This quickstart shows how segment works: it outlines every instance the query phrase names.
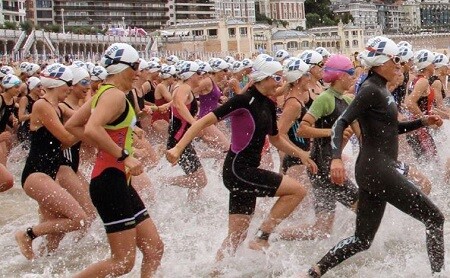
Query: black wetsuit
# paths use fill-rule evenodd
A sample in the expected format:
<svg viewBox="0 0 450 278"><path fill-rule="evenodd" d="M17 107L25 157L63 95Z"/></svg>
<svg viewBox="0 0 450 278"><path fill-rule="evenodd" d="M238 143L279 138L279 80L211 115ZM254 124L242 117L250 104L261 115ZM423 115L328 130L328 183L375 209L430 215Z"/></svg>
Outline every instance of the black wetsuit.
<svg viewBox="0 0 450 278"><path fill-rule="evenodd" d="M407 93L407 85L409 81L409 72L404 72L406 73L403 73L404 78L402 84L401 84L396 88L392 91L392 95L393 95L397 105L398 108L401 112L401 105L404 101Z"/></svg>
<svg viewBox="0 0 450 278"><path fill-rule="evenodd" d="M333 126L332 144L333 148L333 158L340 158L342 151L341 146L344 128L357 119L361 127L362 137L360 151L355 168L355 177L360 189L355 235L341 241L334 247L317 263L322 274L357 253L368 249L372 243L381 221L387 203L389 203L402 211L424 223L426 227L426 243L433 273L441 271L444 265L444 243L443 232L444 216L434 204L415 186L396 170L398 151L398 134L422 127L421 120L399 123L397 118L398 112L393 96L388 92L385 79L376 73L370 72L368 77L361 87L360 91L348 108Z"/></svg>
<svg viewBox="0 0 450 278"><path fill-rule="evenodd" d="M260 164L262 150L266 140L267 135L276 136L278 133L276 118L276 107L274 102L259 92L255 86L251 86L244 94L236 95L224 104L213 111L216 117L220 120L226 117L231 117L231 147L227 154L223 167L223 181L226 188L230 191L229 204L229 214L239 214L252 215L254 211L257 197L273 197L281 184L282 178L280 174L258 168Z"/></svg>
<svg viewBox="0 0 450 278"><path fill-rule="evenodd" d="M23 186L28 176L34 173L39 172L43 173L49 176L54 180L61 164L62 151L61 150L61 143L44 125L35 131L31 131L31 138L30 151L23 170L21 180ZM63 114L59 110L60 115ZM59 116L61 121L62 122L61 116Z"/></svg>
<svg viewBox="0 0 450 278"><path fill-rule="evenodd" d="M1 100L0 113L0 133L5 131L6 129L6 127L10 121L10 116L14 114L14 108L15 106L13 101L12 104L8 105L6 104L4 99L2 95L0 95Z"/></svg>

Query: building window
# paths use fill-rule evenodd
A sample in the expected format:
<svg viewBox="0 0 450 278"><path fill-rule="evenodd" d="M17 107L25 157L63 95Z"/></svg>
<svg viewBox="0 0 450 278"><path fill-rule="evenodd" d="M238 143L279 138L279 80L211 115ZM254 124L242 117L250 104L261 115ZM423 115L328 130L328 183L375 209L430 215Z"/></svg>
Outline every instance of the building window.
<svg viewBox="0 0 450 278"><path fill-rule="evenodd" d="M287 43L287 49L298 49L298 42L294 41L291 41Z"/></svg>
<svg viewBox="0 0 450 278"><path fill-rule="evenodd" d="M353 40L353 47L358 47L358 40Z"/></svg>
<svg viewBox="0 0 450 278"><path fill-rule="evenodd" d="M208 29L208 36L217 36L217 29Z"/></svg>
<svg viewBox="0 0 450 278"><path fill-rule="evenodd" d="M229 36L231 37L235 37L236 35L236 29L234 28L229 28L228 31Z"/></svg>
<svg viewBox="0 0 450 278"><path fill-rule="evenodd" d="M203 36L204 33L203 30L193 30L193 36Z"/></svg>
<svg viewBox="0 0 450 278"><path fill-rule="evenodd" d="M247 35L247 28L245 27L241 27L239 28L240 30L240 34L243 35Z"/></svg>

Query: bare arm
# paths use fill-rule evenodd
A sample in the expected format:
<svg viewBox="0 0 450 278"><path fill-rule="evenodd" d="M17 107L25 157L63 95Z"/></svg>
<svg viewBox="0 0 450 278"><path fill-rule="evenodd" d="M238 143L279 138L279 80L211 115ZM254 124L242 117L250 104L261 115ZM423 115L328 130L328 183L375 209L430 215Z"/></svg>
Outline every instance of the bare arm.
<svg viewBox="0 0 450 278"><path fill-rule="evenodd" d="M298 135L303 137L306 138L313 138L330 137L331 135L331 129L315 128L314 125L316 121L316 120L310 113L306 113L306 114L303 118L299 128L297 132Z"/></svg>
<svg viewBox="0 0 450 278"><path fill-rule="evenodd" d="M189 123L192 124L195 122L195 118L192 116L185 103L187 102L191 94L190 91L190 87L187 85L183 85L179 87L178 87L176 91L174 93L172 105L177 110L181 117ZM191 101L196 101L195 99Z"/></svg>
<svg viewBox="0 0 450 278"><path fill-rule="evenodd" d="M71 133L81 140L82 141L88 143L89 145L96 146L96 142L91 140L87 137L86 137L84 132L85 130L85 126L91 114L91 101L88 101L79 109L71 116L65 124L65 128Z"/></svg>
<svg viewBox="0 0 450 278"><path fill-rule="evenodd" d="M21 97L20 101L19 102L18 118L19 122L24 122L30 119L30 114L26 113L26 107L28 104L28 98L26 97Z"/></svg>
<svg viewBox="0 0 450 278"><path fill-rule="evenodd" d="M416 117L421 117L424 115L423 114L418 106L418 101L423 94L427 91L429 87L428 80L424 78L423 78L418 81L417 81L411 94L405 96L405 104L408 110Z"/></svg>
<svg viewBox="0 0 450 278"><path fill-rule="evenodd" d="M295 146L289 139L288 136L288 132L289 130L292 126L297 118L299 117L300 113L301 106L299 102L295 100L291 100L293 101L289 101L285 102L285 105L283 111L278 121L278 128L280 136L284 137L290 143Z"/></svg>

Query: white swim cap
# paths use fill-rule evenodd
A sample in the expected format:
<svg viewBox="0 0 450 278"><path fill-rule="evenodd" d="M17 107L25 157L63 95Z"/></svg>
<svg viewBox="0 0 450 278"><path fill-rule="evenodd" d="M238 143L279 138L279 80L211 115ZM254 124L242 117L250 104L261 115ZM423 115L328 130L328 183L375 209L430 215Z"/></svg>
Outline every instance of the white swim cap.
<svg viewBox="0 0 450 278"><path fill-rule="evenodd" d="M73 75L72 81L72 85L74 85L78 84L81 80L85 79L89 79L90 81L90 76L88 71L85 68L84 63L83 65L77 64L72 64L72 65L68 67L71 71Z"/></svg>
<svg viewBox="0 0 450 278"><path fill-rule="evenodd" d="M426 49L424 49L417 51L415 54L414 60L414 64L417 69L417 70L421 70L432 64L435 58L435 55L430 51Z"/></svg>
<svg viewBox="0 0 450 278"><path fill-rule="evenodd" d="M19 67L19 68L21 72L22 73L26 73L27 71L27 66L30 64L27 62L22 62Z"/></svg>
<svg viewBox="0 0 450 278"><path fill-rule="evenodd" d="M212 69L212 72L216 73L224 70L228 70L229 69L229 65L225 60L218 58L216 58L210 65Z"/></svg>
<svg viewBox="0 0 450 278"><path fill-rule="evenodd" d="M413 50L413 48L411 44L409 42L405 41L400 41L397 45L399 48L403 46L405 46L412 50Z"/></svg>
<svg viewBox="0 0 450 278"><path fill-rule="evenodd" d="M160 63L161 62L160 58L156 57L151 57L149 61L154 61L152 62Z"/></svg>
<svg viewBox="0 0 450 278"><path fill-rule="evenodd" d="M302 59L298 58L292 58L288 64L284 67L283 72L287 82L292 83L296 81L302 77L304 75L309 72L310 66L303 61Z"/></svg>
<svg viewBox="0 0 450 278"><path fill-rule="evenodd" d="M445 66L449 66L449 59L446 55L439 53L437 53L433 61L433 65L434 64L436 69Z"/></svg>
<svg viewBox="0 0 450 278"><path fill-rule="evenodd" d="M156 62L152 62L152 61L148 63L148 68L151 73L158 72L160 71L161 67L162 66L158 63Z"/></svg>
<svg viewBox="0 0 450 278"><path fill-rule="evenodd" d="M26 84L29 90L32 90L41 84L41 80L37 77L33 76L27 79Z"/></svg>
<svg viewBox="0 0 450 278"><path fill-rule="evenodd" d="M86 62L85 64L86 70L90 73L91 71L95 66L96 65L90 62Z"/></svg>
<svg viewBox="0 0 450 278"><path fill-rule="evenodd" d="M168 65L173 65L177 63L178 61L179 63L179 59L178 57L174 55L170 55L166 60Z"/></svg>
<svg viewBox="0 0 450 278"><path fill-rule="evenodd" d="M7 74L2 80L2 86L6 89L12 88L12 87L20 85L23 82L18 77L12 74Z"/></svg>
<svg viewBox="0 0 450 278"><path fill-rule="evenodd" d="M306 64L312 65L316 65L320 66L323 62L323 58L321 54L314 50L305 50L305 51L301 53L298 57L303 60Z"/></svg>
<svg viewBox="0 0 450 278"><path fill-rule="evenodd" d="M241 61L241 62L244 68L251 68L253 65L253 61L247 58L246 58Z"/></svg>
<svg viewBox="0 0 450 278"><path fill-rule="evenodd" d="M143 59L141 58L139 58L140 63L139 64L139 71L145 70L149 69L149 63Z"/></svg>
<svg viewBox="0 0 450 278"><path fill-rule="evenodd" d="M279 62L281 62L286 59L290 57L290 54L285 50L281 49L279 50L275 53L275 57L273 58Z"/></svg>
<svg viewBox="0 0 450 278"><path fill-rule="evenodd" d="M206 72L204 73L208 73L212 72L212 68L211 68L210 64L202 61L202 62L198 64L199 66L199 71Z"/></svg>
<svg viewBox="0 0 450 278"><path fill-rule="evenodd" d="M176 69L174 65L165 65L167 66L163 66L160 71L160 77L163 79L167 79L176 75Z"/></svg>
<svg viewBox="0 0 450 278"><path fill-rule="evenodd" d="M41 80L41 83L44 88L54 88L62 86L67 84L68 85L72 83L73 76L72 72L69 67L63 65L58 63L53 64L49 65L42 71L40 76Z"/></svg>
<svg viewBox="0 0 450 278"><path fill-rule="evenodd" d="M376 36L378 37L370 38L366 46L366 50L362 54L360 58L364 60L364 64L369 68L379 66L383 64L399 54L399 49L395 43L390 39L386 37L380 36Z"/></svg>
<svg viewBox="0 0 450 278"><path fill-rule="evenodd" d="M8 66L2 66L0 69L0 78L2 78L9 74L14 74L14 69L12 67Z"/></svg>
<svg viewBox="0 0 450 278"><path fill-rule="evenodd" d="M124 43L115 43L108 47L105 53L100 62L100 65L104 67L107 70L108 74L115 74L119 73L124 70L135 65L139 60L139 55L137 51L131 45Z"/></svg>
<svg viewBox="0 0 450 278"><path fill-rule="evenodd" d="M178 76L183 80L187 80L199 71L199 66L197 63L190 61L185 61L182 65L178 73Z"/></svg>
<svg viewBox="0 0 450 278"><path fill-rule="evenodd" d="M40 66L34 63L29 63L26 69L26 71L28 75L28 76L32 76L37 73L40 69Z"/></svg>
<svg viewBox="0 0 450 278"><path fill-rule="evenodd" d="M231 64L232 64L236 61L235 60L232 56L227 56L223 59L226 63Z"/></svg>
<svg viewBox="0 0 450 278"><path fill-rule="evenodd" d="M328 50L323 47L318 47L314 50L317 52L323 56L321 57L327 57L331 56L331 54Z"/></svg>
<svg viewBox="0 0 450 278"><path fill-rule="evenodd" d="M239 61L235 61L232 66L231 69L231 70L233 73L237 73L245 69L242 63L242 62Z"/></svg>
<svg viewBox="0 0 450 278"><path fill-rule="evenodd" d="M252 77L255 82L263 81L262 80L273 75L277 72L282 70L283 69L280 63L277 61L272 57L266 54L262 54L258 55L254 62L253 66L254 70L251 74Z"/></svg>
<svg viewBox="0 0 450 278"><path fill-rule="evenodd" d="M101 66L94 66L91 70L90 72L91 76L91 80L94 81L101 81L105 80L108 74L107 73L106 69Z"/></svg>
<svg viewBox="0 0 450 278"><path fill-rule="evenodd" d="M401 60L401 62L406 63L414 57L414 53L413 52L409 47L405 46L400 46L399 49L399 54L398 54Z"/></svg>

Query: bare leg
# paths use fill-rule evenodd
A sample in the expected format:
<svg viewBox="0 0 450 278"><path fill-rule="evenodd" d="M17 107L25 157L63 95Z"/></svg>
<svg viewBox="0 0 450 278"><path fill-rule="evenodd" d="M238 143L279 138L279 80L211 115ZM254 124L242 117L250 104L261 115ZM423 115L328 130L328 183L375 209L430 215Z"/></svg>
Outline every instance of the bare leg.
<svg viewBox="0 0 450 278"><path fill-rule="evenodd" d="M12 188L14 183L14 178L12 174L8 171L4 165L0 163L0 192L3 192L8 190Z"/></svg>
<svg viewBox="0 0 450 278"><path fill-rule="evenodd" d="M111 256L110 258L91 265L84 270L74 276L77 278L83 278L115 276L123 275L130 272L134 266L136 254L136 228L131 229L119 232L107 234L108 239L111 249Z"/></svg>
<svg viewBox="0 0 450 278"><path fill-rule="evenodd" d="M300 183L293 179L288 176L283 176L281 184L277 191L275 196L279 197L278 199L272 208L267 218L263 222L259 229L265 233L272 233L276 226L283 220L292 213L292 212L302 200L306 194L306 190ZM265 248L269 246L268 240L259 238L255 238L254 240L250 242L249 246L253 249L257 250Z"/></svg>
<svg viewBox="0 0 450 278"><path fill-rule="evenodd" d="M408 174L408 179L412 180L414 184L418 184L420 186L421 190L425 195L429 195L431 191L432 186L431 182L424 174L414 167L412 166L411 165Z"/></svg>
<svg viewBox="0 0 450 278"><path fill-rule="evenodd" d="M137 245L143 255L141 270L141 277L143 278L152 277L161 263L162 256L164 252L164 245L152 220L151 219L147 219L142 222L136 227L137 235Z"/></svg>
<svg viewBox="0 0 450 278"><path fill-rule="evenodd" d="M224 257L226 253L230 254L234 254L237 248L245 239L247 235L249 224L251 220L252 216L248 215L240 214L231 214L229 216L228 233L216 255L216 262L221 261Z"/></svg>

